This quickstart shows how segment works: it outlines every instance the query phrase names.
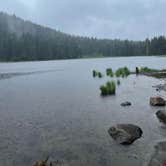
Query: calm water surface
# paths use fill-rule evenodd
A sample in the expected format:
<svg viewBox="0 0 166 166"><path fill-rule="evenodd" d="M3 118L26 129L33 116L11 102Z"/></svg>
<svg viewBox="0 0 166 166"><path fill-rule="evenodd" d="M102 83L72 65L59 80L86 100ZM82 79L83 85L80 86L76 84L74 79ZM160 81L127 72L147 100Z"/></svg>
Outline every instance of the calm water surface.
<svg viewBox="0 0 166 166"><path fill-rule="evenodd" d="M127 57L125 58L115 58L93 59L73 60L38 62L8 63L0 63L0 73L37 72L32 74L0 80L0 166L31 166L34 161L40 159L45 159L47 155L53 160L60 160L68 166L142 166L154 142L158 140L166 138L166 134L165 130L155 117L155 113L158 109L149 106L149 97L155 95L166 97L166 92L157 92L151 86L164 82L166 80L159 80L154 78L142 76L137 77L132 75L125 79L121 79L121 84L117 89L117 95L105 98L100 97L99 86L111 79L107 77L100 79L92 77L92 70L96 69L104 72L106 68L111 67L116 70L119 67L128 66L131 70L138 66L146 66L156 68L166 68L166 58L156 57ZM133 123L139 125L144 132L143 137L130 146L124 146L116 144L110 137L107 132L109 127L118 123ZM132 106L128 108L121 108L120 103L127 100L132 101ZM38 71L47 71L38 73Z"/></svg>

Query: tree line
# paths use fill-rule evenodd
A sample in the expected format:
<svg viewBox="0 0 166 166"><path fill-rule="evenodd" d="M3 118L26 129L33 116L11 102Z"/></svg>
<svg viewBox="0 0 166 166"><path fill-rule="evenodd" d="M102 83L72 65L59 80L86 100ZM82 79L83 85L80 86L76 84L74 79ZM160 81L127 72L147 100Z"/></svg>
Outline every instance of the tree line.
<svg viewBox="0 0 166 166"><path fill-rule="evenodd" d="M49 28L34 24L29 21L25 21L13 15L12 16L1 12L0 15L0 61L25 61L42 60L65 59L78 58L89 57L104 56L102 57L123 56L132 56L155 55L166 55L166 39L164 36L156 37L142 41L135 41L115 39L115 40L93 38L74 36L63 33Z"/></svg>

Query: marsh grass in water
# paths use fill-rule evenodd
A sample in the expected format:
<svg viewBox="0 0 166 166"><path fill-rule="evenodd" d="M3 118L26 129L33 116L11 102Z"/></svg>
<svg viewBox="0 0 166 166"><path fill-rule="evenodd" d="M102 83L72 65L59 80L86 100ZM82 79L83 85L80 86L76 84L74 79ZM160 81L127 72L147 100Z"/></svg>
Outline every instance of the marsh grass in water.
<svg viewBox="0 0 166 166"><path fill-rule="evenodd" d="M151 76L156 78L160 78L158 79L162 78L166 78L166 69L156 69L145 67L141 67L139 71L139 73L144 75Z"/></svg>
<svg viewBox="0 0 166 166"><path fill-rule="evenodd" d="M166 69L160 69L162 70L156 69L145 67L141 67L140 69L140 73L148 73L161 72L166 72Z"/></svg>
<svg viewBox="0 0 166 166"><path fill-rule="evenodd" d="M123 67L118 69L117 69L115 73L116 77L128 77L126 76L130 75L130 71L127 67Z"/></svg>
<svg viewBox="0 0 166 166"><path fill-rule="evenodd" d="M101 72L98 72L98 77L100 78L104 77L103 76Z"/></svg>
<svg viewBox="0 0 166 166"><path fill-rule="evenodd" d="M93 77L96 77L97 75L98 74L96 70L93 70L92 73L93 73Z"/></svg>
<svg viewBox="0 0 166 166"><path fill-rule="evenodd" d="M102 78L103 76L103 74L102 73L95 70L92 71L93 77L97 77Z"/></svg>
<svg viewBox="0 0 166 166"><path fill-rule="evenodd" d="M111 77L115 76L114 75L112 68L107 68L106 71L106 75Z"/></svg>
<svg viewBox="0 0 166 166"><path fill-rule="evenodd" d="M116 91L116 85L115 81L109 81L105 84L107 85L103 85L100 87L101 93L101 95L105 96L110 95L115 95Z"/></svg>
<svg viewBox="0 0 166 166"><path fill-rule="evenodd" d="M159 70L146 67L141 67L140 70L141 73L145 73L158 72Z"/></svg>

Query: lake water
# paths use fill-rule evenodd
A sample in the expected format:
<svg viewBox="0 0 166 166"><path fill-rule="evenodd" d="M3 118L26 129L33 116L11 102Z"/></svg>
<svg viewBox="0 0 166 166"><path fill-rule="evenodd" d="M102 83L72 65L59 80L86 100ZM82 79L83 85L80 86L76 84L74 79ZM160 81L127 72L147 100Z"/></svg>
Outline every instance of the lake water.
<svg viewBox="0 0 166 166"><path fill-rule="evenodd" d="M0 80L0 166L31 166L34 161L44 159L49 155L51 160L60 160L68 166L142 166L154 143L158 140L166 138L166 134L165 130L155 116L155 112L160 108L152 108L149 104L149 97L156 95L166 97L166 92L157 92L151 86L162 83L166 80L161 80L149 77L132 75L127 78L121 80L121 84L117 89L116 95L104 98L100 96L99 86L112 78L106 77L101 79L92 77L92 70L95 69L104 73L106 68L111 67L115 70L119 67L128 66L131 70L138 66L146 66L156 68L166 68L166 58L158 57L124 57L122 58L86 59L76 60L49 61L41 62L2 63L0 63L0 73L26 73L33 72L32 74L22 75ZM140 126L144 132L143 137L129 146L124 146L116 144L108 134L107 131L109 127L118 123L132 123ZM126 108L121 107L120 104L126 100L131 101L133 106Z"/></svg>

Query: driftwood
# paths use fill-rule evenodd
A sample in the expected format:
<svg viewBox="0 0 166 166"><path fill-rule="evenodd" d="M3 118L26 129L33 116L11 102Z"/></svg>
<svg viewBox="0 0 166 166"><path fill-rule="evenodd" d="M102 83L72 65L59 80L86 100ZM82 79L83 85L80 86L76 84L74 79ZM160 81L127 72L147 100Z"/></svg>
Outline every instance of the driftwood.
<svg viewBox="0 0 166 166"><path fill-rule="evenodd" d="M46 160L40 161L42 162L36 161L33 166L47 166L47 164L49 157L47 157ZM51 165L50 164L50 166L51 166Z"/></svg>
<svg viewBox="0 0 166 166"><path fill-rule="evenodd" d="M57 160L53 162L48 162L49 158L48 156L46 159L47 160L40 161L42 162L36 161L33 166L67 166L65 165L61 162L62 161Z"/></svg>

